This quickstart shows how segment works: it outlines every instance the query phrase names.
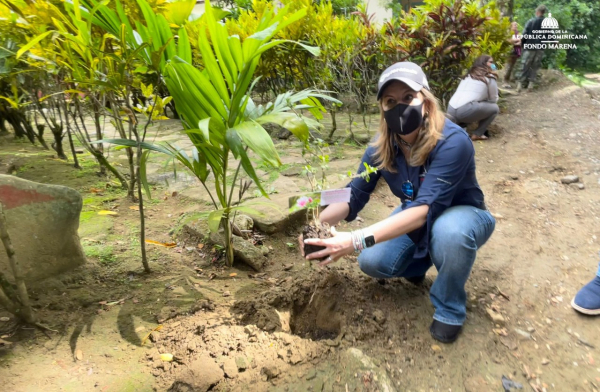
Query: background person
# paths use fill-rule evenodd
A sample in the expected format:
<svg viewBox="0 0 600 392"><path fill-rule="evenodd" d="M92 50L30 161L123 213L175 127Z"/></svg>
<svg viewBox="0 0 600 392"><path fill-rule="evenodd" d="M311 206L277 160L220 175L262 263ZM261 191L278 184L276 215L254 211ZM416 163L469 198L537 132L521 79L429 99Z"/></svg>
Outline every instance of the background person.
<svg viewBox="0 0 600 392"><path fill-rule="evenodd" d="M510 56L507 61L506 65L506 69L504 77L504 88L512 88L510 84L510 80L515 69L515 66L522 54L521 39L519 38L519 34L518 23L513 21L511 24L510 31L512 35L509 41L513 46L513 49Z"/></svg>
<svg viewBox="0 0 600 392"><path fill-rule="evenodd" d="M361 271L375 278L405 277L414 283L422 282L428 269L433 265L438 269L438 275L430 290L430 297L435 309L430 330L433 338L446 343L453 342L459 334L466 317L466 299L465 284L469 276L479 248L484 245L494 230L495 221L485 206L484 197L476 178L474 147L465 131L444 117L437 100L430 91L425 74L419 66L411 62L395 63L384 71L379 81L377 97L381 113L380 126L376 140L367 148L359 168L359 173L365 170L363 162L378 168L377 173L371 175L369 181L356 177L349 185L351 192L351 202L330 204L320 215L320 220L333 226L342 220L352 221L369 200L378 180L382 177L402 203L389 217L364 229L350 233L332 231L333 237L328 239L307 239L304 243L325 246L323 250L309 254L308 259L328 257L321 265L325 265L356 251L361 252L358 258Z"/></svg>
<svg viewBox="0 0 600 392"><path fill-rule="evenodd" d="M518 85L517 92L520 92L525 86L527 83L527 89L532 90L537 77L537 73L540 68L544 53L544 49L535 49L528 45L540 45L542 40L537 38L525 38L529 36L541 34L534 34L533 31L541 30L542 22L547 9L545 5L539 5L536 10L536 16L528 21L524 30L521 42L523 50L523 59L522 57L523 66Z"/></svg>
<svg viewBox="0 0 600 392"><path fill-rule="evenodd" d="M499 112L499 108L497 104L498 96L497 75L492 68L493 64L493 58L488 55L482 55L475 60L467 75L460 83L456 91L450 100L447 112L456 120L457 124L479 122L478 126L471 136L471 140L486 140L488 136L485 136L487 129Z"/></svg>

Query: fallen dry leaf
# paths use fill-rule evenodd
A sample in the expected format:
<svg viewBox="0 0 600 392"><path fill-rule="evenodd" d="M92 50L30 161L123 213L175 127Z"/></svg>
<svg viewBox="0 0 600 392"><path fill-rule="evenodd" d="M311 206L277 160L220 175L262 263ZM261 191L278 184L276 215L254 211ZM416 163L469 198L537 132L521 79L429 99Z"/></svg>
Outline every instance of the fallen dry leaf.
<svg viewBox="0 0 600 392"><path fill-rule="evenodd" d="M98 210L98 215L118 215L118 213L114 211L104 210L100 210L99 212Z"/></svg>
<svg viewBox="0 0 600 392"><path fill-rule="evenodd" d="M203 249L204 245L203 243L199 243L197 246L198 249Z"/></svg>
<svg viewBox="0 0 600 392"><path fill-rule="evenodd" d="M230 272L229 277L236 277L237 275L237 273L231 273Z"/></svg>
<svg viewBox="0 0 600 392"><path fill-rule="evenodd" d="M83 360L83 355L82 350L78 349L75 354L76 359L80 361Z"/></svg>
<svg viewBox="0 0 600 392"><path fill-rule="evenodd" d="M129 209L137 211L139 211L139 206L130 206Z"/></svg>
<svg viewBox="0 0 600 392"><path fill-rule="evenodd" d="M172 248L176 246L178 244L174 243L165 243L157 241L146 239L145 242L149 244L152 244L165 247L168 248Z"/></svg>
<svg viewBox="0 0 600 392"><path fill-rule="evenodd" d="M493 329L493 332L500 336L508 336L508 332L507 332L506 328L503 328L499 329Z"/></svg>
<svg viewBox="0 0 600 392"><path fill-rule="evenodd" d="M432 345L431 347L433 351L438 352L440 352L442 350L440 346L438 345Z"/></svg>
<svg viewBox="0 0 600 392"><path fill-rule="evenodd" d="M163 325L159 325L156 327L151 331L142 339L141 344L142 345L146 344L145 343L152 333L152 332L159 331L163 328Z"/></svg>

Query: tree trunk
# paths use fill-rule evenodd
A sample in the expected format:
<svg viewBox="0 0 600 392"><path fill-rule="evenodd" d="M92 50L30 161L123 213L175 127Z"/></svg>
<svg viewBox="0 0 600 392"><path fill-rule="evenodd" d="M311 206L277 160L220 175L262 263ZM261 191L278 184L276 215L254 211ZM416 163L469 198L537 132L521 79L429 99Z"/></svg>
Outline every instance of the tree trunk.
<svg viewBox="0 0 600 392"><path fill-rule="evenodd" d="M99 103L94 99L93 100L94 121L96 132L96 140L103 140L102 129L100 123L101 118L100 111ZM100 152L103 156L104 151L103 144L97 144L96 150ZM100 165L100 172L102 176L106 175L106 169L104 165Z"/></svg>
<svg viewBox="0 0 600 392"><path fill-rule="evenodd" d="M71 151L74 161L74 167L77 169L81 169L81 167L79 164L78 159L74 145L72 136L70 128L67 128L67 131L69 143Z"/></svg>
<svg viewBox="0 0 600 392"><path fill-rule="evenodd" d="M37 127L38 132L35 132L35 135L37 139L40 143L44 149L49 150L49 148L44 138L43 137L44 129L45 129L44 125L40 124L36 124L36 129ZM33 126L32 129L33 131Z"/></svg>
<svg viewBox="0 0 600 392"><path fill-rule="evenodd" d="M137 182L138 204L139 208L140 220L140 244L141 250L142 262L145 272L150 273L151 271L148 263L146 251L145 238L145 224L144 207L143 198L142 183L140 173L140 169L143 150L142 152L141 141L137 128L132 129L138 144L136 152L136 165L135 178ZM134 127L138 127L135 124Z"/></svg>
<svg viewBox="0 0 600 392"><path fill-rule="evenodd" d="M332 122L332 128L328 136L330 142L334 134L337 129L336 115L336 111L334 107L332 107L330 111L330 114Z"/></svg>
<svg viewBox="0 0 600 392"><path fill-rule="evenodd" d="M66 160L68 159L64 152L63 143L63 138L62 127L61 127L57 129L51 128L52 134L53 132L54 142L52 146L56 152L59 159L63 159Z"/></svg>

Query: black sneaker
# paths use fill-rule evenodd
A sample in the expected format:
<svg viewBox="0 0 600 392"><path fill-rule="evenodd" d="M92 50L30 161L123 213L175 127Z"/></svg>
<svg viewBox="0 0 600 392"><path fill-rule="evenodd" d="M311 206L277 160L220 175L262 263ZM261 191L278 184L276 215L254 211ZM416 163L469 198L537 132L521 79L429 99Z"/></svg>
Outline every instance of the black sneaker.
<svg viewBox="0 0 600 392"><path fill-rule="evenodd" d="M456 325L452 325L443 323L437 320L434 320L430 327L430 332L433 338L443 343L451 343L455 341L462 330L462 326Z"/></svg>
<svg viewBox="0 0 600 392"><path fill-rule="evenodd" d="M421 275L423 276L419 276L413 277L405 278L407 281L415 285L422 285L425 280L426 275Z"/></svg>

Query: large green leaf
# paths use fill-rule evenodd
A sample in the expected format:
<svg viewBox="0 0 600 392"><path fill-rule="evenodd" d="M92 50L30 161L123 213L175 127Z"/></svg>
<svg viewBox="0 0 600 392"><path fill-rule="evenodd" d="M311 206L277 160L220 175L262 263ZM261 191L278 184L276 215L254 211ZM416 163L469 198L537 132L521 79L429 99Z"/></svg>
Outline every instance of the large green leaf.
<svg viewBox="0 0 600 392"><path fill-rule="evenodd" d="M308 141L309 133L309 128L303 119L294 113L286 112L279 113L275 113L263 115L255 120L259 124L273 123L287 129L295 135L299 139L304 142Z"/></svg>
<svg viewBox="0 0 600 392"><path fill-rule="evenodd" d="M260 124L254 121L247 121L241 123L230 129L231 131L235 131L246 145L262 159L269 164L275 167L281 166L281 162L272 140L270 136Z"/></svg>
<svg viewBox="0 0 600 392"><path fill-rule="evenodd" d="M206 0L205 12L208 28L210 32L210 37L214 52L223 75L231 91L233 91L235 87L235 78L237 77L238 71L234 61L227 41L228 35L225 25L217 23L214 17L210 3L210 0Z"/></svg>
<svg viewBox="0 0 600 392"><path fill-rule="evenodd" d="M192 65L192 56L191 47L187 33L185 28L181 28L178 33L178 40L177 44L178 56L184 61Z"/></svg>
<svg viewBox="0 0 600 392"><path fill-rule="evenodd" d="M210 82L216 91L217 91L220 98L226 105L230 105L230 97L224 81L224 76L221 72L213 51L209 43L210 42L206 33L206 29L202 28L201 27L199 35L199 48L201 53L205 68L210 78Z"/></svg>
<svg viewBox="0 0 600 392"><path fill-rule="evenodd" d="M156 18L156 25L158 29L160 35L161 41L161 46L166 46L165 55L165 61L172 60L176 55L176 49L173 35L170 28L169 24L166 19L161 13Z"/></svg>
<svg viewBox="0 0 600 392"><path fill-rule="evenodd" d="M248 175L255 183L260 191L263 195L268 197L267 193L265 192L259 179L242 143L242 141L240 137L235 130L229 129L226 134L227 143L236 158L239 159L245 171Z"/></svg>
<svg viewBox="0 0 600 392"><path fill-rule="evenodd" d="M221 220L225 211L224 209L220 209L211 212L208 217L208 226L210 231L214 233L218 231Z"/></svg>
<svg viewBox="0 0 600 392"><path fill-rule="evenodd" d="M198 128L201 130L206 141L210 141L210 132L209 128L210 122L210 117L202 120L198 122Z"/></svg>
<svg viewBox="0 0 600 392"><path fill-rule="evenodd" d="M144 150L141 157L140 168L140 180L144 188L146 194L149 199L151 199L151 194L150 189L147 178L147 164L148 158L150 154L150 150Z"/></svg>
<svg viewBox="0 0 600 392"><path fill-rule="evenodd" d="M16 58L19 59L22 55L23 54L29 50L50 34L54 32L52 30L43 33L37 36L32 39L25 45L18 50L16 54Z"/></svg>
<svg viewBox="0 0 600 392"><path fill-rule="evenodd" d="M137 141L129 139L104 139L100 140L91 142L91 144L97 144L106 143L113 144L121 146L130 147L138 147ZM169 155L173 154L167 149L163 147L158 145L145 142L140 142L139 144L143 149L157 151Z"/></svg>

